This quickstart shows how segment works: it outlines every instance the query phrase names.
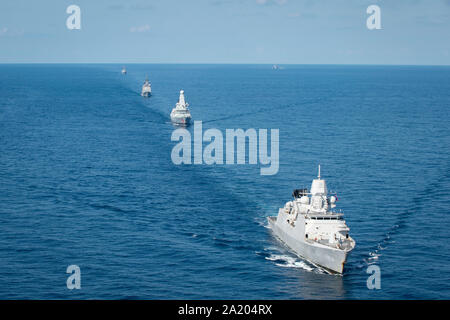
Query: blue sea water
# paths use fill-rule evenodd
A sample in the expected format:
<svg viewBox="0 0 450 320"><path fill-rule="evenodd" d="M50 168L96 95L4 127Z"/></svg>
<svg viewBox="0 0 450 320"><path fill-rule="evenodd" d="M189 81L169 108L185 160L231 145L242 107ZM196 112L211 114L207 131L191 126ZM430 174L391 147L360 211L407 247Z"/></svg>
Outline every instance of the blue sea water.
<svg viewBox="0 0 450 320"><path fill-rule="evenodd" d="M0 65L0 298L13 299L326 299L450 299L450 130L450 67L377 66L286 66L280 71L265 65L129 65L127 76L120 75L121 65ZM308 186L316 175L319 162L329 188L338 192L338 208L342 209L357 245L350 256L343 276L330 275L296 256L274 238L267 226L266 217L273 214L289 200L293 189ZM177 100L179 89L184 89L194 120L202 120L204 129L253 128L280 129L280 167L277 175L261 177L259 165L174 165L171 160L173 126L169 122L169 113ZM66 268L73 263L81 268L81 290L68 290ZM377 264L381 271L381 290L367 289L367 266ZM147 100L138 94L146 73L150 78L154 95Z"/></svg>

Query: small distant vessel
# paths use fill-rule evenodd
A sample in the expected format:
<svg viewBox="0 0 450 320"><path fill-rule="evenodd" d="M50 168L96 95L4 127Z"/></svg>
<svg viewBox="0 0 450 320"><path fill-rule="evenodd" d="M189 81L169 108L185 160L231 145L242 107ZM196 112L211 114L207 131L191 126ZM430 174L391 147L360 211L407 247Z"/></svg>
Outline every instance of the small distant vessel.
<svg viewBox="0 0 450 320"><path fill-rule="evenodd" d="M151 85L148 79L148 77L146 77L146 79L142 87L141 96L146 97L147 97L151 96L152 92L151 89Z"/></svg>
<svg viewBox="0 0 450 320"><path fill-rule="evenodd" d="M349 236L349 229L343 219L343 214L334 212L329 210L336 207L337 196L333 195L329 196L325 180L320 178L320 164L318 178L313 180L310 192L306 189L296 189L293 193L294 200L286 203L284 207L279 209L278 216L268 217L268 221L273 233L289 247L299 256L304 258L311 262L324 268L332 273L342 274L347 257L350 251L354 249L355 245L355 241Z"/></svg>
<svg viewBox="0 0 450 320"><path fill-rule="evenodd" d="M126 73L127 75L127 71L125 67L123 67L121 73L125 75Z"/></svg>
<svg viewBox="0 0 450 320"><path fill-rule="evenodd" d="M175 106L171 112L170 116L171 120L174 124L186 126L189 125L191 120L191 116L190 112L188 108L189 104L185 101L184 90L181 90L180 93L179 99Z"/></svg>
<svg viewBox="0 0 450 320"><path fill-rule="evenodd" d="M281 68L279 66L275 64L275 65L272 66L273 71L274 70L277 70Z"/></svg>

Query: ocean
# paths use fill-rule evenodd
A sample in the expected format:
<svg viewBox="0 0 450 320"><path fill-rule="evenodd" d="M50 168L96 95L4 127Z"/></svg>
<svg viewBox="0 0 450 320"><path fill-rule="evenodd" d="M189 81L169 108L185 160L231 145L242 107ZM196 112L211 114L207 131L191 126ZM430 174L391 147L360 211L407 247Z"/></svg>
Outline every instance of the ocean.
<svg viewBox="0 0 450 320"><path fill-rule="evenodd" d="M450 130L450 67L400 66L382 66L286 65L277 71L268 65L191 65L127 64L128 75L121 75L122 64L2 64L0 68L0 299L450 299ZM343 276L329 275L320 268L297 257L273 236L265 219L290 200L293 189L307 187L316 176L319 163L329 188L338 194L338 209L342 209L357 247L350 254ZM202 120L204 129L279 129L279 172L275 175L260 175L260 165L174 165L171 158L173 127L168 116L177 101L180 88L184 90L194 120ZM78 265L81 271L81 289L69 290L66 285L68 265ZM368 290L368 265L380 266L381 289ZM152 84L153 96L147 99L140 96L140 88L147 74Z"/></svg>

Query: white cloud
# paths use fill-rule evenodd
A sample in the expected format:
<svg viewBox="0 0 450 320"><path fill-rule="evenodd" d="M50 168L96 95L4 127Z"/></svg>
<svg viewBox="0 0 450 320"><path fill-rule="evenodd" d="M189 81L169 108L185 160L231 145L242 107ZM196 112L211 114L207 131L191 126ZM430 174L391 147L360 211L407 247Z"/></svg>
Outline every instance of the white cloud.
<svg viewBox="0 0 450 320"><path fill-rule="evenodd" d="M130 32L134 33L138 33L149 32L150 30L150 26L147 24L140 26L136 26L136 27L134 26L130 28Z"/></svg>

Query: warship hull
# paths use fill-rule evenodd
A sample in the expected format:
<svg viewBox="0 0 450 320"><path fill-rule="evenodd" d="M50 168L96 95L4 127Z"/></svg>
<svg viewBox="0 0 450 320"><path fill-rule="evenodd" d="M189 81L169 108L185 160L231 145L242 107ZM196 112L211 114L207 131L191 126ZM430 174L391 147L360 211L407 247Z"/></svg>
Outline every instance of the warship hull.
<svg viewBox="0 0 450 320"><path fill-rule="evenodd" d="M325 245L310 240L306 241L299 240L298 234L299 234L298 230L289 226L287 223L277 223L277 217L268 217L269 225L275 235L300 257L305 259L327 270L328 272L333 273L342 274L343 272L348 252L343 250L335 249Z"/></svg>
<svg viewBox="0 0 450 320"><path fill-rule="evenodd" d="M192 117L185 117L175 116L171 116L171 119L172 123L177 124L175 125L188 126L190 124L191 118Z"/></svg>

